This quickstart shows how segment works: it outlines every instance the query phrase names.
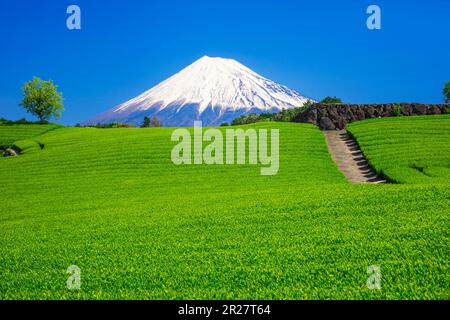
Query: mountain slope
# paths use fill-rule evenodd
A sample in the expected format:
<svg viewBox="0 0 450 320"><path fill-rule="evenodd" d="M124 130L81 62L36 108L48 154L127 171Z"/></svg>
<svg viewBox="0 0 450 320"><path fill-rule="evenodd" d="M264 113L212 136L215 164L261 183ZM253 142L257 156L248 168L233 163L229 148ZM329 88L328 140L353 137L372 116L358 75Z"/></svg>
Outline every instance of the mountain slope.
<svg viewBox="0 0 450 320"><path fill-rule="evenodd" d="M194 120L202 120L205 125L218 125L224 122L229 122L241 115L251 113L276 112L284 108L300 107L308 100L296 92L263 77L233 59L215 58L204 56L178 73L138 96L85 122L89 124L104 123L116 121L136 124L140 124L144 116L158 116L165 126L191 126Z"/></svg>

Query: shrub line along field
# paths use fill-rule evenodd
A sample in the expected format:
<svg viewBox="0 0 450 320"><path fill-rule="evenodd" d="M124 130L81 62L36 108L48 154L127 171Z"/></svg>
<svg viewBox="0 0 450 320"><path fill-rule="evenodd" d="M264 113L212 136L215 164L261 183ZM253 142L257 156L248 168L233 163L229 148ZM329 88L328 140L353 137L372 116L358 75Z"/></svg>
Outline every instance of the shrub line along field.
<svg viewBox="0 0 450 320"><path fill-rule="evenodd" d="M394 179L399 184L376 185L355 185L348 183L331 158L322 132L314 125L291 123L256 123L241 128L276 128L280 130L280 167L277 176L261 176L259 165L174 165L170 160L172 128L125 129L61 128L51 130L35 127L0 126L0 142L9 144L18 142L23 148L23 154L17 157L0 158L0 204L0 265L0 299L337 299L449 299L448 287L450 182L448 171L450 161L449 116L432 116L373 120L353 123L349 127L373 167ZM81 268L81 290L68 290L66 268L75 264ZM381 291L367 288L367 268L372 265L381 267ZM413 180L409 168L427 177ZM36 144L46 145L42 150ZM412 169L411 164L422 170Z"/></svg>

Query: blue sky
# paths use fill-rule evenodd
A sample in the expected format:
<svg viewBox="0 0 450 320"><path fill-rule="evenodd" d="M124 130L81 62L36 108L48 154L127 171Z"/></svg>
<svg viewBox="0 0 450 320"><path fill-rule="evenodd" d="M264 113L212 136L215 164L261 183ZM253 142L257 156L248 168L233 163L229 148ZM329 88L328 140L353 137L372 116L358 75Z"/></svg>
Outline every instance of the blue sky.
<svg viewBox="0 0 450 320"><path fill-rule="evenodd" d="M16 119L21 117L34 118L20 109L21 85L34 76L54 80L64 95L65 112L59 122L66 124L74 124L138 95L204 55L233 58L273 81L286 85L307 96L318 99L328 95L337 95L347 102L362 103L374 103L402 101L439 103L443 101L441 92L445 81L450 81L450 0L418 1L344 0L340 1L262 0L255 1L245 0L209 1L199 0L96 1L88 0L2 0L0 4L0 117ZM66 27L66 8L73 3L81 7L83 29L70 31ZM382 12L382 30L368 30L366 26L366 8L371 4L379 5Z"/></svg>

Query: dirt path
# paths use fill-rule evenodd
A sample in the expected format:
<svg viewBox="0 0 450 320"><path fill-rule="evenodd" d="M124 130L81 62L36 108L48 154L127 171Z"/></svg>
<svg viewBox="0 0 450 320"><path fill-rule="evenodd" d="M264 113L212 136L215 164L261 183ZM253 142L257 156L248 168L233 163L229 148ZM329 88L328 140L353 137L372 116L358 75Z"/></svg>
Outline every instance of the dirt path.
<svg viewBox="0 0 450 320"><path fill-rule="evenodd" d="M382 183L387 182L376 174L368 164L358 145L348 133L346 130L335 131L323 131L326 137L328 148L334 160L339 168L350 182L357 183Z"/></svg>

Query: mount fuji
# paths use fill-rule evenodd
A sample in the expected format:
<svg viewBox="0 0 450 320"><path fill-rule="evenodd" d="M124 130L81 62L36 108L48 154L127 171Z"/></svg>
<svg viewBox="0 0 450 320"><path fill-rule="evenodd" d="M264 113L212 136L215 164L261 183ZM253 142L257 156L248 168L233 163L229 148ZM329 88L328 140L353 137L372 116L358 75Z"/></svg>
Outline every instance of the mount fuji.
<svg viewBox="0 0 450 320"><path fill-rule="evenodd" d="M85 124L120 122L138 125L142 123L144 116L157 116L162 122L164 126L192 126L194 121L199 120L205 125L219 125L224 122L230 122L238 116L254 113L268 112L273 113L282 110L302 106L308 99L295 91L265 78L236 61L231 59L204 56L171 77L138 96L86 121Z"/></svg>

